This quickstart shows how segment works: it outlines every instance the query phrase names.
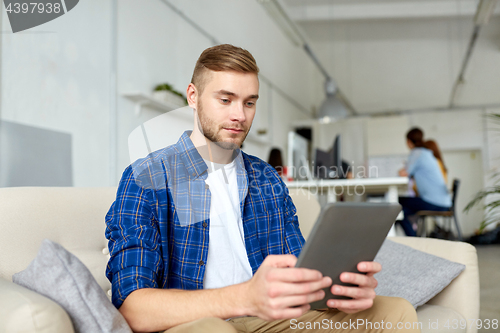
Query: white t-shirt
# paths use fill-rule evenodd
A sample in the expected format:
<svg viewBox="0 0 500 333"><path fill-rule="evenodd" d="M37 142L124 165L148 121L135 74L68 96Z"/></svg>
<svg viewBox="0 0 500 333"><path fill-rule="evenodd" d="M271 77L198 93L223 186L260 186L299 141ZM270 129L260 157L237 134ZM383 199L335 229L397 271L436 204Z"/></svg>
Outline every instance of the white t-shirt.
<svg viewBox="0 0 500 333"><path fill-rule="evenodd" d="M252 276L252 270L246 251L242 221L236 169L236 159L226 165L217 164L204 160L208 167L208 176L205 182L209 185L209 189L211 193L209 239L208 256L203 283L205 289L220 288L249 280Z"/></svg>

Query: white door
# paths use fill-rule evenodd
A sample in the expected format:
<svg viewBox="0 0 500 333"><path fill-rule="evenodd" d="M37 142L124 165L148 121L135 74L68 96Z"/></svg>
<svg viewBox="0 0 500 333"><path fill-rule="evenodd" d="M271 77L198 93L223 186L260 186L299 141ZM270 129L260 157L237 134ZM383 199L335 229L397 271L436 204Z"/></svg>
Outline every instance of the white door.
<svg viewBox="0 0 500 333"><path fill-rule="evenodd" d="M457 196L456 209L457 217L463 233L464 237L472 235L479 226L484 217L484 210L479 205L467 213L464 213L463 210L477 192L483 189L483 168L481 150L467 150L465 151L447 151L443 152L443 158L448 171L448 187L451 188L453 183L453 179L457 177L461 181Z"/></svg>

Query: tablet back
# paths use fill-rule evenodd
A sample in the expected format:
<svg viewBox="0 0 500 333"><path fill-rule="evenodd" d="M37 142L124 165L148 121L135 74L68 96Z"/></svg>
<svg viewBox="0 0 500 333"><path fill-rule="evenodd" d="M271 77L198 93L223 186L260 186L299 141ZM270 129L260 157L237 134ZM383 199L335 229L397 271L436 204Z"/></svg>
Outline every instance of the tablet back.
<svg viewBox="0 0 500 333"><path fill-rule="evenodd" d="M339 277L342 272L354 272L358 273L357 264L362 261L373 261L401 209L399 203L365 203L344 202L331 204L325 207L318 218L305 245L302 250L295 267L301 267L315 269L321 271L324 276L330 276L335 284L348 285L340 281ZM324 288L326 296L323 300L311 303L311 309L327 308L326 301L333 298L348 298L331 294L330 288Z"/></svg>

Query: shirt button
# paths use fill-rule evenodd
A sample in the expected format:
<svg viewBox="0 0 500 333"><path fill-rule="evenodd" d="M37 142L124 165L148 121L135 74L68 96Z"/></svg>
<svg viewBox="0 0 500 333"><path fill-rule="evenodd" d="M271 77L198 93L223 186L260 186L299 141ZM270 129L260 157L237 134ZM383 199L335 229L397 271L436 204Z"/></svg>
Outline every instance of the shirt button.
<svg viewBox="0 0 500 333"><path fill-rule="evenodd" d="M103 248L102 252L104 255L108 255L109 253L109 251L107 247L105 248Z"/></svg>
<svg viewBox="0 0 500 333"><path fill-rule="evenodd" d="M196 176L196 173L194 172L193 171L192 176Z"/></svg>
<svg viewBox="0 0 500 333"><path fill-rule="evenodd" d="M209 185L207 184L205 184L205 189L209 189Z"/></svg>
<svg viewBox="0 0 500 333"><path fill-rule="evenodd" d="M203 224L202 224L205 229L208 225L208 223L207 222L203 222Z"/></svg>
<svg viewBox="0 0 500 333"><path fill-rule="evenodd" d="M200 260L199 263L200 267L202 265L204 265L204 261L202 260Z"/></svg>

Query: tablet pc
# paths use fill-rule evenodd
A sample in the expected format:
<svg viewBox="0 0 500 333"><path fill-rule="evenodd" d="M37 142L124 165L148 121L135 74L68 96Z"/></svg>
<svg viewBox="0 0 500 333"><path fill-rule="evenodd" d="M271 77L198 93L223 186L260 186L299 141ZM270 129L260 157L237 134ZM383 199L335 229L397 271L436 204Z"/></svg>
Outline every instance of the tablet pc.
<svg viewBox="0 0 500 333"><path fill-rule="evenodd" d="M330 204L323 209L310 234L299 256L296 267L301 267L319 270L325 276L332 277L333 284L350 285L341 282L339 278L342 272L353 272L358 273L357 264L362 261L373 261L401 209L401 205L397 203L370 203L342 202ZM349 299L349 297L335 295L331 293L330 287L324 289L326 297L321 300L311 303L311 309L327 308L326 303L328 299Z"/></svg>

